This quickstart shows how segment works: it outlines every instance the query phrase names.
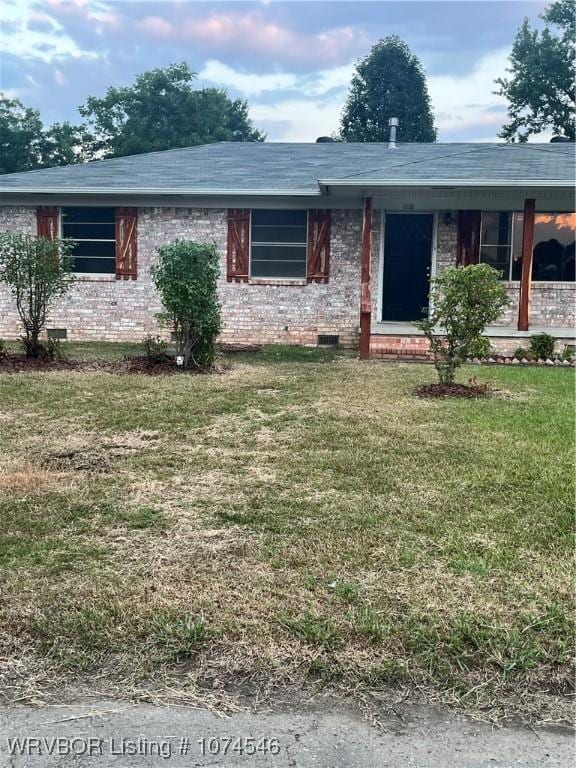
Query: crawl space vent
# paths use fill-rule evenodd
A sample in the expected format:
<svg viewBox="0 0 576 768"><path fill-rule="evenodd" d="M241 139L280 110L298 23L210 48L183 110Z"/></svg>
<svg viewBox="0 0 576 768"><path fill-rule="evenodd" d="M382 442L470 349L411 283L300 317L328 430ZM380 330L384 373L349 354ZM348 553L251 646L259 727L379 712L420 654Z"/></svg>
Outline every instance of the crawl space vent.
<svg viewBox="0 0 576 768"><path fill-rule="evenodd" d="M339 346L339 335L318 335L317 342L318 346Z"/></svg>
<svg viewBox="0 0 576 768"><path fill-rule="evenodd" d="M67 329L57 328L47 329L47 336L49 340L63 340L67 339Z"/></svg>

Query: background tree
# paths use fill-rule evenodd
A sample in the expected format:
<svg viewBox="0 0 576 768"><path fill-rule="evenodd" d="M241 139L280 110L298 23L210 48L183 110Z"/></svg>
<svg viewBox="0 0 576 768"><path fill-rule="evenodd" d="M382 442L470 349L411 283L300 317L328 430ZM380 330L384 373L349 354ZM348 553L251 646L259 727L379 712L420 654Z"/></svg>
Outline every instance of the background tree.
<svg viewBox="0 0 576 768"><path fill-rule="evenodd" d="M217 296L217 280L219 272L219 256L215 245L181 240L158 248L159 259L152 269L152 276L165 310L157 318L173 330L176 342L176 354L183 357L183 368L195 367L201 369L208 369L214 364L216 338L220 329L220 307Z"/></svg>
<svg viewBox="0 0 576 768"><path fill-rule="evenodd" d="M81 115L90 121L99 142L100 156L114 157L223 141L263 141L265 136L254 128L248 117L247 104L241 100L231 100L224 91L214 88L193 90L192 85L195 75L184 62L161 69L155 69L139 75L131 87L109 87L104 98L90 97L80 109Z"/></svg>
<svg viewBox="0 0 576 768"><path fill-rule="evenodd" d="M38 110L24 106L18 99L10 99L0 95L0 174L31 170L39 168L77 163L89 158L91 141L88 133L83 126L74 126L69 123L57 123L46 130L43 124Z"/></svg>
<svg viewBox="0 0 576 768"><path fill-rule="evenodd" d="M465 267L447 267L431 282L430 307L427 317L416 324L424 333L429 342L440 383L450 385L454 383L455 372L482 344L483 334L487 325L496 320L510 302L498 271L486 264L478 264Z"/></svg>
<svg viewBox="0 0 576 768"><path fill-rule="evenodd" d="M38 111L24 106L18 99L9 99L0 94L0 173L9 173L17 171L25 171L40 167L41 163L40 143L43 125Z"/></svg>
<svg viewBox="0 0 576 768"><path fill-rule="evenodd" d="M542 15L546 25L541 32L532 29L529 20L525 19L515 38L510 59L509 77L496 80L501 89L496 92L510 101L508 111L510 120L502 129L499 136L507 140L525 142L529 136L550 129L555 133L575 139L576 88L575 83L576 23L576 0L559 0L550 5ZM550 26L559 29L559 34L554 33Z"/></svg>
<svg viewBox="0 0 576 768"><path fill-rule="evenodd" d="M86 161L92 158L94 154L93 145L94 139L83 125L73 125L68 122L54 124L43 131L40 144L41 160L41 167L48 167L68 165Z"/></svg>
<svg viewBox="0 0 576 768"><path fill-rule="evenodd" d="M68 289L73 279L71 252L73 241L31 236L17 233L1 233L0 238L0 280L8 285L15 299L17 309L24 331L23 343L28 357L38 358L44 352L44 346L40 341L40 336L45 326L48 312L54 300Z"/></svg>
<svg viewBox="0 0 576 768"><path fill-rule="evenodd" d="M407 45L398 36L391 36L379 41L365 58L359 61L352 79L351 87L341 120L341 136L345 141L370 142L386 142L389 137L388 118L399 117L400 124L397 137L400 142L433 142L437 139L424 70L420 62Z"/></svg>

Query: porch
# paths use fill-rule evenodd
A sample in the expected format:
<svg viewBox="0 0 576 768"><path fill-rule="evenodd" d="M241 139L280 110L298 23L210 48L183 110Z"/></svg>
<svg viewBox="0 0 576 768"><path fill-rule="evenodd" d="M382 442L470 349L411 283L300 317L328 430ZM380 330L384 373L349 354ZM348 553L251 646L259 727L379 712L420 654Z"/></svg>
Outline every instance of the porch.
<svg viewBox="0 0 576 768"><path fill-rule="evenodd" d="M511 355L518 346L526 346L531 334L546 332L559 340L559 344L574 344L574 310L576 302L576 285L572 275L556 281L534 279L535 223L544 216L535 212L545 209L559 211L573 207L565 195L535 192L533 197L524 197L520 207L518 195L495 194L487 200L485 195L463 195L463 202L479 205L472 209L458 207L459 201L450 194L432 195L439 207L432 207L419 200L420 205L410 204L410 196L397 196L390 210L383 200L369 196L363 198L360 334L360 358L376 357L387 359L428 359L428 342L414 324L427 304L430 280L446 266L477 264L490 253L483 240L488 227L483 218L508 219L515 227L516 242L513 249L510 235L507 242L511 262L513 250L517 261L505 281L511 304L496 325L485 330L499 354ZM555 216L569 219L573 241L573 213L560 213ZM573 242L564 248L569 255L573 272ZM494 251L501 255L503 248L499 244ZM411 210L398 210L402 206Z"/></svg>

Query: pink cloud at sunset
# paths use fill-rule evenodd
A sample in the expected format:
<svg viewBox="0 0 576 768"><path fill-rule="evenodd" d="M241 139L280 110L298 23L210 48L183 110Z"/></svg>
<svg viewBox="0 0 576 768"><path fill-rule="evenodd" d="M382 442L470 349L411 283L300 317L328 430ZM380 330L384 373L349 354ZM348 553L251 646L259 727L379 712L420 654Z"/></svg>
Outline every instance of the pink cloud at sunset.
<svg viewBox="0 0 576 768"><path fill-rule="evenodd" d="M158 40L167 41L172 40L176 43L194 43L213 52L258 52L288 61L322 60L328 64L336 64L348 61L352 55L358 54L368 45L366 34L350 26L324 31L313 35L299 34L279 23L266 20L257 12L243 13L214 13L201 18L184 18L176 25L159 16L148 16L137 22L137 27L140 32Z"/></svg>

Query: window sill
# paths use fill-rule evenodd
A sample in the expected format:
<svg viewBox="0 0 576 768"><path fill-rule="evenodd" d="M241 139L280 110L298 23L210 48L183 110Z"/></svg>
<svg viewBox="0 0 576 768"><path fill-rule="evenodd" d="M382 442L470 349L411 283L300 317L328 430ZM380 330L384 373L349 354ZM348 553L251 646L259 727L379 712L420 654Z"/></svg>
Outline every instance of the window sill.
<svg viewBox="0 0 576 768"><path fill-rule="evenodd" d="M72 273L76 278L78 282L115 282L116 278L115 274L91 273Z"/></svg>
<svg viewBox="0 0 576 768"><path fill-rule="evenodd" d="M249 278L248 282L250 285L279 286L306 286L308 283L307 279L287 279L265 278Z"/></svg>
<svg viewBox="0 0 576 768"><path fill-rule="evenodd" d="M576 286L576 281L537 281L531 280L531 286L542 287L547 287L555 289L560 288L564 289ZM504 287L520 289L521 281L503 281L505 286Z"/></svg>

